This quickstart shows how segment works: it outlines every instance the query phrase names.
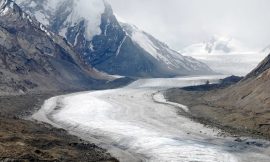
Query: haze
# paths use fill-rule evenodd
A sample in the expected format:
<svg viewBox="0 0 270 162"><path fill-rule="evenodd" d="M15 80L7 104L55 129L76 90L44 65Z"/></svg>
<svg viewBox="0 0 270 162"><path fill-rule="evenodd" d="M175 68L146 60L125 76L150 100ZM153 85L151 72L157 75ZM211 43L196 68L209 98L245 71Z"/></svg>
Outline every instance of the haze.
<svg viewBox="0 0 270 162"><path fill-rule="evenodd" d="M198 43L208 40L213 35L218 35L235 38L241 41L249 48L259 50L270 44L270 21L267 20L270 16L270 12L269 8L270 4L270 0L202 0L138 0L108 0L111 4L117 16L121 19L129 23L135 24L140 28L150 33L161 40L165 42L175 49L180 50L185 47L194 43Z"/></svg>

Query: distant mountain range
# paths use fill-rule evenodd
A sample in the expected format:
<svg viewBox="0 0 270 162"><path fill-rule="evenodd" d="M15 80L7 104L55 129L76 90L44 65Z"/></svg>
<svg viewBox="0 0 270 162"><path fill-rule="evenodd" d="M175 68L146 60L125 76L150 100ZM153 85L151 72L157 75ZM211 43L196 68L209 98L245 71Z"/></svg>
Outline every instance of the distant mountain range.
<svg viewBox="0 0 270 162"><path fill-rule="evenodd" d="M215 107L220 107L229 112L224 118L235 127L242 129L249 130L256 130L255 134L264 135L269 137L269 125L270 127L269 118L270 94L270 89L268 88L270 85L270 55L269 55L255 68L242 80L238 83L228 88L216 91L209 94L204 98L215 105Z"/></svg>
<svg viewBox="0 0 270 162"><path fill-rule="evenodd" d="M246 48L241 42L235 39L221 36L215 35L211 37L211 39L202 43L197 43L189 46L180 51L180 52L184 54L195 55L204 55L209 54L213 55L222 54L229 54L238 53L243 54L251 51L251 50Z"/></svg>
<svg viewBox="0 0 270 162"><path fill-rule="evenodd" d="M267 55L270 50L266 48L262 51L253 50L246 48L244 44L237 40L232 38L223 37L215 35L209 40L202 43L197 43L189 46L180 51L184 55L193 57L198 60L205 63L211 67L214 71L225 74L232 75L230 74L244 76L257 66L258 63Z"/></svg>
<svg viewBox="0 0 270 162"><path fill-rule="evenodd" d="M64 37L68 43L72 45L79 54L84 63L106 73L117 75L137 77L169 77L179 75L210 74L214 73L206 64L189 57L184 56L168 47L167 45L159 41L149 34L146 33L131 25L125 24L121 24L115 17L109 4L101 0L79 0L75 1L71 0L17 0L23 10L30 14L43 24L51 31Z"/></svg>

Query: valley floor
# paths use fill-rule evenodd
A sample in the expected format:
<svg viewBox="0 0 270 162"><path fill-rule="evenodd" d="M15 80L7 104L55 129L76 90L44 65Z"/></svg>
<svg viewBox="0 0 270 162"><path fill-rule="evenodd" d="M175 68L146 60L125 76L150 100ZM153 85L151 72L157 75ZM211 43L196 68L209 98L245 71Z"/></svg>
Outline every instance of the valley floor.
<svg viewBox="0 0 270 162"><path fill-rule="evenodd" d="M220 124L216 119L227 113L222 108L215 111L205 104L202 110L201 98L205 92L200 90L195 92L179 89L167 89L175 87L183 87L203 84L207 81L214 83L223 76L212 76L210 77L200 77L161 79L144 79L136 81L125 87L116 89L82 92L70 94L66 92L55 94L41 94L18 96L0 96L0 161L99 161L134 161L227 161L241 161L248 162L259 161L268 162L270 158L270 145L269 141L250 138L251 132L231 128ZM31 118L46 123L38 123L32 120L25 120L21 118L34 114ZM214 126L222 129L208 128L197 122ZM237 135L225 134L222 130ZM163 95L164 90L165 97L172 102L167 102ZM195 122L186 117L191 117ZM57 95L61 96L49 98Z"/></svg>
<svg viewBox="0 0 270 162"><path fill-rule="evenodd" d="M41 94L18 96L1 96L0 99L0 161L113 161L119 161L109 155L105 150L100 148L93 144L86 142L68 134L65 130L53 128L52 126L45 124L40 124L32 121L20 119L23 117L31 114L36 109L40 108L45 99L57 94Z"/></svg>

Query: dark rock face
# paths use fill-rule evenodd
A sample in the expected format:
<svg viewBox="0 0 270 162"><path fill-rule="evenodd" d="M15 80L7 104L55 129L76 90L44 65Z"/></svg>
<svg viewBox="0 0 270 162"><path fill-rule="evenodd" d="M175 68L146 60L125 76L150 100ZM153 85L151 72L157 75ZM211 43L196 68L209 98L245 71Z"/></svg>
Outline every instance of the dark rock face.
<svg viewBox="0 0 270 162"><path fill-rule="evenodd" d="M146 33L143 33L149 43L155 47L152 48L157 48L157 53L159 53L160 57L165 57L169 60L164 61L153 57L153 53L141 46L132 38L134 29L130 28L130 32L127 25L120 24L114 15L112 10L109 4L104 3L105 9L103 13L101 14L100 33L96 35L90 40L86 38L87 22L92 20L82 17L78 19L77 23L71 23L69 19L73 12L73 7L74 3L79 3L71 0L62 0L54 11L47 11L48 0L41 1L25 0L20 4L25 11L31 13L39 19L40 19L40 12L47 21L44 21L45 25L52 31L61 35L66 38L69 43L72 44L83 60L85 64L90 65L97 69L110 74L114 74L126 76L145 77L167 77L179 75L206 74L213 74L214 72L206 65L192 58L182 56L182 55L172 50L167 46ZM168 67L168 63L173 64L173 66ZM35 3L34 7L30 4L33 2Z"/></svg>
<svg viewBox="0 0 270 162"><path fill-rule="evenodd" d="M82 66L80 59L77 54L73 52L72 48L60 37L48 31L43 25L36 21L26 14L13 2L9 0L0 0L0 88L2 93L10 93L25 92L37 90L46 91L89 88L94 81L90 76L90 72Z"/></svg>
<svg viewBox="0 0 270 162"><path fill-rule="evenodd" d="M270 55L268 55L254 70L247 75L245 79L257 77L258 75L262 74L262 73L270 68Z"/></svg>

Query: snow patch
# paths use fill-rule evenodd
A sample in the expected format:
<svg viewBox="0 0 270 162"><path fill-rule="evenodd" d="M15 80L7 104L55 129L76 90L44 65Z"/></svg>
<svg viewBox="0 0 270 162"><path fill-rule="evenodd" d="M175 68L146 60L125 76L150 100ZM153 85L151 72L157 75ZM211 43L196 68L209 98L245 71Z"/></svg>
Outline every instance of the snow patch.
<svg viewBox="0 0 270 162"><path fill-rule="evenodd" d="M159 59L160 55L157 51L157 47L155 47L155 45L153 43L143 32L136 30L137 31L133 31L132 36L132 40L135 42L147 52L153 56L154 58Z"/></svg>
<svg viewBox="0 0 270 162"><path fill-rule="evenodd" d="M107 19L107 23L105 27L104 35L107 36L107 33L108 27L110 24L110 19Z"/></svg>
<svg viewBox="0 0 270 162"><path fill-rule="evenodd" d="M100 25L101 23L101 16L103 12L104 14L105 7L104 2L101 0L74 0L73 6L73 10L69 18L72 25L74 25L78 23L83 20L85 21L85 25L86 29L85 31L86 39L90 41L96 35L102 34L101 33Z"/></svg>
<svg viewBox="0 0 270 162"><path fill-rule="evenodd" d="M48 36L51 36L50 32L42 25L44 24L40 24L40 29L45 32Z"/></svg>
<svg viewBox="0 0 270 162"><path fill-rule="evenodd" d="M122 46L125 41L127 37L126 35L121 42L117 50L116 55L117 56L118 56L121 50Z"/></svg>
<svg viewBox="0 0 270 162"><path fill-rule="evenodd" d="M7 14L9 10L9 6L7 6L8 1L6 0L1 0L0 3L0 10L1 8L0 13L1 17L2 16Z"/></svg>
<svg viewBox="0 0 270 162"><path fill-rule="evenodd" d="M6 7L1 10L0 11L0 15L2 16L7 14L9 10L9 9L10 8Z"/></svg>
<svg viewBox="0 0 270 162"><path fill-rule="evenodd" d="M66 30L65 28L75 26L76 25L82 21L84 21L85 28L85 38L90 41L96 35L102 34L101 33L100 25L101 23L101 17L105 10L105 5L103 0L76 0L70 1L72 3L67 3L68 1L66 0L46 0L40 2L43 8L44 9L40 9L34 8L38 5L33 1L35 0L31 0L31 4L28 0L17 0L18 4L30 3L26 6L35 10L35 13L31 13L36 17L37 20L47 26L48 25L50 24L50 20L54 18L56 14L60 7L64 7L71 11L64 23L64 30L63 28L60 32L61 37L66 35ZM63 5L68 5L69 6L65 6Z"/></svg>
<svg viewBox="0 0 270 162"><path fill-rule="evenodd" d="M94 46L92 42L90 42L89 47L91 51L95 51L94 48Z"/></svg>
<svg viewBox="0 0 270 162"><path fill-rule="evenodd" d="M26 16L29 22L32 23L33 21L29 15Z"/></svg>
<svg viewBox="0 0 270 162"><path fill-rule="evenodd" d="M1 0L0 3L0 8L1 8L7 4L7 0Z"/></svg>
<svg viewBox="0 0 270 162"><path fill-rule="evenodd" d="M66 38L66 34L68 29L69 28L65 27L61 29L59 33L59 35L65 38Z"/></svg>
<svg viewBox="0 0 270 162"><path fill-rule="evenodd" d="M48 18L40 11L38 11L34 13L34 17L41 23L44 25L46 25L46 26L50 24Z"/></svg>
<svg viewBox="0 0 270 162"><path fill-rule="evenodd" d="M80 34L81 33L77 33L76 38L75 36L75 41L73 45L76 46L78 41L78 38Z"/></svg>

